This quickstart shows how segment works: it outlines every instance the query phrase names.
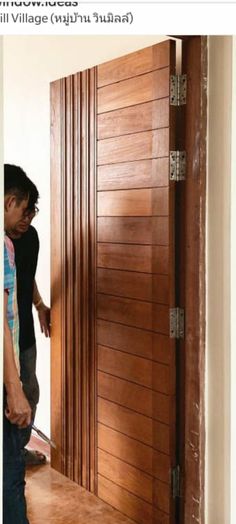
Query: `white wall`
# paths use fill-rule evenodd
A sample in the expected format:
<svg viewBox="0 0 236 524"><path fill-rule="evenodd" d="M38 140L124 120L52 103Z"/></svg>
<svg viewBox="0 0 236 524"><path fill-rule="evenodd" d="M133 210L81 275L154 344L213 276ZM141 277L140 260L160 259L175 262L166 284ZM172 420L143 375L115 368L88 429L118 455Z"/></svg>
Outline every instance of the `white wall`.
<svg viewBox="0 0 236 524"><path fill-rule="evenodd" d="M167 37L149 36L111 36L107 37L99 36L4 36L4 133L5 143L4 156L5 162L20 164L38 187L41 196L40 201L40 215L33 221L40 235L41 245L37 277L40 291L46 303L49 303L50 267L50 225L49 221L50 211L50 128L49 82L58 78L69 75L121 55L155 43ZM38 374L41 392L41 398L36 421L40 428L48 433L50 426L50 412L49 408L50 396L50 350L49 343L37 329L38 359Z"/></svg>
<svg viewBox="0 0 236 524"><path fill-rule="evenodd" d="M207 357L206 380L207 391L206 404L206 430L207 444L206 467L206 524L236 524L235 506L230 513L230 490L232 489L232 504L235 505L235 483L230 485L230 461L233 457L230 452L230 382L231 376L230 365L234 362L234 374L232 385L234 392L232 399L232 406L236 407L236 392L235 388L236 370L234 348L230 340L230 269L230 198L231 184L236 176L231 167L231 153L235 151L235 140L231 150L232 98L235 94L232 90L232 37L216 37L209 38L209 129L207 207ZM232 229L232 247L235 243L236 223L236 217L234 208L234 229ZM234 200L236 204L236 194L234 181ZM234 313L236 306L234 289ZM236 447L234 438L232 449ZM235 338L235 328L232 324ZM236 262L234 246L234 257Z"/></svg>

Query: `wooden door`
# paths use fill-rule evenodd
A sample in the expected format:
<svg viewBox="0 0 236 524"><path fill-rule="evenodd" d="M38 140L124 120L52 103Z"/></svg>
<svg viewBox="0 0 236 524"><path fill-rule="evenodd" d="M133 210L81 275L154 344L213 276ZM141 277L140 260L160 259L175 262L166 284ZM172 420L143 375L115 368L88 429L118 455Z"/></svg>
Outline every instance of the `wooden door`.
<svg viewBox="0 0 236 524"><path fill-rule="evenodd" d="M170 100L170 75L174 73L174 43L168 41L99 66L97 72L97 306L97 355L98 433L98 496L141 524L174 522L174 511L171 494L171 469L175 464L175 343L169 336L169 309L175 306L174 253L174 187L169 181L169 151L174 148L174 117Z"/></svg>
<svg viewBox="0 0 236 524"><path fill-rule="evenodd" d="M53 416L52 435L59 445L53 456L53 466L83 485L139 524L170 524L175 522L175 505L171 492L171 472L176 463L176 388L175 341L169 335L169 310L175 305L174 183L169 180L169 152L175 149L175 109L170 104L170 75L175 72L175 49L172 41L162 43L101 65L95 69L52 83L52 184L54 189L53 218L60 211L57 232L53 240L52 279L62 270L63 278L57 279L53 295L54 309L52 347L53 363L52 400L59 417Z"/></svg>

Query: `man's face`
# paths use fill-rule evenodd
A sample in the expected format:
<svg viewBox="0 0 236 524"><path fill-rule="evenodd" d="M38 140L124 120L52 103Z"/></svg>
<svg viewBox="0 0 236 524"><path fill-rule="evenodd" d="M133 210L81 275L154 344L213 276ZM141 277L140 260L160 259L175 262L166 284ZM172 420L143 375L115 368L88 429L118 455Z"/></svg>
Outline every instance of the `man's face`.
<svg viewBox="0 0 236 524"><path fill-rule="evenodd" d="M15 224L14 228L12 228L12 232L15 234L20 235L24 234L28 229L36 213L36 211L34 210L28 210L27 207L21 219Z"/></svg>
<svg viewBox="0 0 236 524"><path fill-rule="evenodd" d="M14 230L17 224L18 224L23 220L25 212L26 212L28 204L28 198L18 203L15 196L13 195L7 195L4 200L4 224L5 230Z"/></svg>

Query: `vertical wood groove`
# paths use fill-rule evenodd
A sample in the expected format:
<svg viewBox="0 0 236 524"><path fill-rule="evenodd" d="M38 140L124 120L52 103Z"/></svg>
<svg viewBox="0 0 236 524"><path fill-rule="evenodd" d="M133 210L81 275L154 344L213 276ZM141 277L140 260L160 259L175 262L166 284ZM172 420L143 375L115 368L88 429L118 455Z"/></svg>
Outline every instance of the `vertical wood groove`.
<svg viewBox="0 0 236 524"><path fill-rule="evenodd" d="M95 242L95 222L93 216L95 208L94 196L90 189L90 184L95 188L95 153L90 146L94 143L95 123L94 117L95 99L94 93L95 85L95 73L92 69L55 82L51 84L52 122L51 134L52 146L52 222L57 225L56 238L52 238L52 314L54 329L52 333L52 436L57 444L57 450L52 453L52 466L88 489L94 490L95 460L94 451L95 413L94 388L90 377L95 375L93 371L95 354L93 348L95 335L93 325L94 317L90 315L91 304L95 308L94 295L95 275L91 276L94 265L95 253L90 241ZM54 396L60 420L56 423L53 398ZM89 82L92 74L93 82Z"/></svg>

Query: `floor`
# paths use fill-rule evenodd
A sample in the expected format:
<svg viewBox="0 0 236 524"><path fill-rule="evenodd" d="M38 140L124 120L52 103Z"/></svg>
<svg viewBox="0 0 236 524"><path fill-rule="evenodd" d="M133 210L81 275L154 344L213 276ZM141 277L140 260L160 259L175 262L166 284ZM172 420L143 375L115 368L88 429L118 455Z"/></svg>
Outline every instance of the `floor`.
<svg viewBox="0 0 236 524"><path fill-rule="evenodd" d="M47 465L30 467L27 472L26 483L26 494L28 510L28 517L31 524L135 524L130 520L102 501L51 468L48 462ZM44 452L48 455L48 449L46 445L36 446L37 442L34 437L30 447Z"/></svg>

